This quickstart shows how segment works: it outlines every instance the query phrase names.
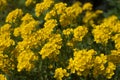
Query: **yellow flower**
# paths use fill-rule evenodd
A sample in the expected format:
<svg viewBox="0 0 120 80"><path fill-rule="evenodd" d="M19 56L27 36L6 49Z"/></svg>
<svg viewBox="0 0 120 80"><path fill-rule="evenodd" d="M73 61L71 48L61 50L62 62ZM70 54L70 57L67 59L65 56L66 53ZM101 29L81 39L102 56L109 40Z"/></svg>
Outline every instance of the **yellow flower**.
<svg viewBox="0 0 120 80"><path fill-rule="evenodd" d="M14 29L14 34L13 32L14 36L18 37L17 36L21 35L22 38L26 38L28 35L32 34L32 32L36 30L36 25L37 27L39 25L39 21L36 21L32 16L32 14L31 16L28 12L25 16L23 16L21 20L23 21L21 25L19 25L21 26Z"/></svg>
<svg viewBox="0 0 120 80"><path fill-rule="evenodd" d="M18 63L17 65L17 69L19 72L23 69L27 69L25 70L30 71L33 67L34 69L34 65L35 64L31 63L39 58L30 50L25 50L21 52L17 58Z"/></svg>
<svg viewBox="0 0 120 80"><path fill-rule="evenodd" d="M22 9L16 9L12 11L7 15L6 20L6 22L11 23L16 23L16 21L20 19L22 17L23 13Z"/></svg>
<svg viewBox="0 0 120 80"><path fill-rule="evenodd" d="M95 78L99 75L104 74L105 69L105 65L107 62L107 56L102 53L101 52L100 56L96 56L94 60L94 64L93 64L94 66L93 71L93 75Z"/></svg>
<svg viewBox="0 0 120 80"><path fill-rule="evenodd" d="M87 76L89 72L90 68L91 70L93 66L93 60L92 62L93 58L93 54L94 56L96 54L96 50L95 52L92 48L91 50L86 51L88 50L74 50L74 58L70 58L69 61L68 69L70 69L71 73L75 73L76 71L77 75L82 76L82 75Z"/></svg>
<svg viewBox="0 0 120 80"><path fill-rule="evenodd" d="M7 61L8 56L7 55L3 55L3 53L0 53L0 69L2 69L3 70L6 66L8 63L8 59ZM6 59L5 60L5 58L6 58Z"/></svg>
<svg viewBox="0 0 120 80"><path fill-rule="evenodd" d="M57 27L57 20L53 19L49 19L51 20L47 20L44 24L44 27L46 28L53 29L56 25Z"/></svg>
<svg viewBox="0 0 120 80"><path fill-rule="evenodd" d="M83 10L92 10L93 5L92 4L88 2L89 3L85 3L83 6Z"/></svg>
<svg viewBox="0 0 120 80"><path fill-rule="evenodd" d="M56 34L52 36L49 40L50 41L46 43L43 47L39 53L40 53L41 56L42 54L42 59L45 59L46 57L51 58L55 58L57 54L58 55L60 53L59 49L61 49L62 40L60 34Z"/></svg>
<svg viewBox="0 0 120 80"><path fill-rule="evenodd" d="M62 2L55 4L53 9L57 12L58 16L59 15L65 12L65 10L67 7L66 8L67 4L65 3Z"/></svg>
<svg viewBox="0 0 120 80"><path fill-rule="evenodd" d="M106 69L105 74L108 79L111 79L114 74L115 74L114 71L115 69L116 71L116 67L112 62L108 62L108 65Z"/></svg>
<svg viewBox="0 0 120 80"><path fill-rule="evenodd" d="M55 10L52 9L51 11L46 14L44 20L48 20L53 18L56 17L57 14Z"/></svg>
<svg viewBox="0 0 120 80"><path fill-rule="evenodd" d="M35 11L36 16L39 17L44 11L48 10L49 6L50 8L51 6L54 2L53 0L47 0L49 1L44 0L43 2L39 3L36 4Z"/></svg>
<svg viewBox="0 0 120 80"><path fill-rule="evenodd" d="M68 28L65 30L63 30L63 34L67 36L69 36L72 32L73 34L73 29L72 28Z"/></svg>
<svg viewBox="0 0 120 80"><path fill-rule="evenodd" d="M78 41L82 41L83 37L87 34L88 31L86 27L82 26L78 26L78 27L74 29L74 39Z"/></svg>
<svg viewBox="0 0 120 80"><path fill-rule="evenodd" d="M26 0L25 3L25 4L27 7L31 5L31 4L35 4L36 2L36 0Z"/></svg>
<svg viewBox="0 0 120 80"><path fill-rule="evenodd" d="M4 24L4 25L0 27L0 47L4 49L10 46L16 44L13 42L15 41L11 39L11 25L9 24Z"/></svg>
<svg viewBox="0 0 120 80"><path fill-rule="evenodd" d="M10 71L10 70L14 70L15 68L15 66L13 62L11 61L14 59L10 59L8 55L7 55L2 51L0 51L0 67L1 71L8 75L9 75ZM1 78L0 77L0 79L1 79Z"/></svg>
<svg viewBox="0 0 120 80"><path fill-rule="evenodd" d="M94 36L94 42L95 40L97 44L98 43L106 44L110 38L111 32L109 27L107 27L103 24L96 26L95 30L94 28L92 32ZM105 26L105 27L104 28L104 26Z"/></svg>
<svg viewBox="0 0 120 80"><path fill-rule="evenodd" d="M21 20L25 23L23 24L26 24L34 20L35 20L32 16L31 14L27 13L26 12L25 16L23 16Z"/></svg>
<svg viewBox="0 0 120 80"><path fill-rule="evenodd" d="M57 20L53 19L49 19L51 20L47 20L44 24L44 28L38 31L39 33L40 31L39 35L40 33L43 40L50 38L51 33L55 30L54 29L57 25Z"/></svg>
<svg viewBox="0 0 120 80"><path fill-rule="evenodd" d="M120 38L120 34L117 34L113 36L112 39L115 43L115 48L119 50L120 48L120 41L119 43Z"/></svg>
<svg viewBox="0 0 120 80"><path fill-rule="evenodd" d="M18 27L14 29L14 34L13 32L14 36L16 36L16 37L20 35L20 28Z"/></svg>
<svg viewBox="0 0 120 80"><path fill-rule="evenodd" d="M100 10L96 10L95 12L91 11L86 11L85 13L85 17L84 15L83 21L84 23L88 23L88 22L92 25L94 25L94 19L95 19L103 12Z"/></svg>
<svg viewBox="0 0 120 80"><path fill-rule="evenodd" d="M8 79L4 76L6 75L0 74L0 80L6 80Z"/></svg>
<svg viewBox="0 0 120 80"><path fill-rule="evenodd" d="M72 18L71 20L72 17L68 17L67 14L64 13L60 15L60 17L59 21L62 26L66 26L72 22Z"/></svg>
<svg viewBox="0 0 120 80"><path fill-rule="evenodd" d="M82 9L79 2L77 2L72 5L72 6L65 8L65 12L60 15L60 17L59 21L62 26L67 26L68 25L76 22L76 18L78 17L81 12L82 14Z"/></svg>
<svg viewBox="0 0 120 80"><path fill-rule="evenodd" d="M36 28L35 27L39 25L39 22L37 21L33 21L29 22L29 23L25 25L21 25L20 28L21 36L22 38L26 38L28 35L32 34L33 30L34 32Z"/></svg>
<svg viewBox="0 0 120 80"><path fill-rule="evenodd" d="M74 46L74 43L71 41L69 41L69 43L68 41L66 45L72 47Z"/></svg>
<svg viewBox="0 0 120 80"><path fill-rule="evenodd" d="M66 69L58 68L55 70L55 73L54 78L56 78L56 80L63 80L61 79L65 76L69 76L69 72L68 74Z"/></svg>
<svg viewBox="0 0 120 80"><path fill-rule="evenodd" d="M101 10L96 10L95 12L96 14L100 14L104 12Z"/></svg>
<svg viewBox="0 0 120 80"><path fill-rule="evenodd" d="M119 49L117 50L111 50L111 54L109 55L108 56L108 61L109 61L115 64L116 65L120 64L120 50Z"/></svg>
<svg viewBox="0 0 120 80"><path fill-rule="evenodd" d="M0 32L1 30L0 34L4 33L5 32L11 32L9 31L11 27L11 25L9 24L5 24L1 27L0 28Z"/></svg>
<svg viewBox="0 0 120 80"><path fill-rule="evenodd" d="M107 61L107 56L102 53L101 52L100 56L96 56L95 60L95 64L103 64L101 63L105 64Z"/></svg>

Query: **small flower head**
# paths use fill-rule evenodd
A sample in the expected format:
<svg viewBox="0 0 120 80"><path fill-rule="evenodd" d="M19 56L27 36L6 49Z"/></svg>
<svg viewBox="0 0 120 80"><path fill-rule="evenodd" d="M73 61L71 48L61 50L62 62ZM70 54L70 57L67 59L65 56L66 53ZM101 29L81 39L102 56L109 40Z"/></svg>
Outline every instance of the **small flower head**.
<svg viewBox="0 0 120 80"><path fill-rule="evenodd" d="M19 19L20 21L21 16L22 18L23 13L22 9L16 9L12 11L11 11L6 18L6 22L11 23L16 23Z"/></svg>
<svg viewBox="0 0 120 80"><path fill-rule="evenodd" d="M63 80L61 79L65 76L69 76L69 72L68 74L66 69L58 68L55 70L55 73L54 78L56 78L56 80Z"/></svg>
<svg viewBox="0 0 120 80"><path fill-rule="evenodd" d="M83 6L83 10L92 10L93 5L92 4L88 2L89 3L85 3Z"/></svg>

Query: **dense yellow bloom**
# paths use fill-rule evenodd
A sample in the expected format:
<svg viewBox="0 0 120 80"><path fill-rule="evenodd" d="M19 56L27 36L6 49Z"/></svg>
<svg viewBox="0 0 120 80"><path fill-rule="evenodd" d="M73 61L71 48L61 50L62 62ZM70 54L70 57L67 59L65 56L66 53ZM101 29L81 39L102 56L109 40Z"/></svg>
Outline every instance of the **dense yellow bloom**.
<svg viewBox="0 0 120 80"><path fill-rule="evenodd" d="M65 11L67 4L62 2L58 3L56 3L51 11L49 11L46 15L44 19L47 20L53 18L58 18L58 14L59 15L65 12Z"/></svg>
<svg viewBox="0 0 120 80"><path fill-rule="evenodd" d="M22 18L23 22L20 26L20 27L15 28L14 31L14 35L17 36L21 35L21 36L23 39L23 41L17 43L19 44L16 46L16 49L20 50L18 51L30 48L32 48L32 47L37 45L38 44L40 45L45 42L44 41L49 38L54 28L57 24L57 21L53 19L49 20L47 20L44 24L44 28L37 30L36 31L36 26L40 25L39 24L39 22L34 20L30 15L26 14L24 18ZM28 21L27 19L28 17Z"/></svg>
<svg viewBox="0 0 120 80"><path fill-rule="evenodd" d="M43 39L49 38L51 34L54 30L54 29L57 25L57 20L53 19L49 19L51 20L47 20L44 24L44 28L40 30L42 30L42 33Z"/></svg>
<svg viewBox="0 0 120 80"><path fill-rule="evenodd" d="M20 19L22 17L23 13L22 9L16 9L12 11L7 15L6 20L6 22L11 23L16 23L16 21Z"/></svg>
<svg viewBox="0 0 120 80"><path fill-rule="evenodd" d="M104 12L100 10L96 10L95 12L90 11L86 11L85 15L83 19L83 22L86 23L90 22L94 23L94 19L96 19L97 18L99 14L103 13ZM91 25L92 25L92 24L91 23Z"/></svg>
<svg viewBox="0 0 120 80"><path fill-rule="evenodd" d="M23 69L27 69L25 70L30 71L34 66L33 60L34 61L38 59L38 57L30 50L25 50L21 52L17 58L18 64L17 65L17 69L19 72Z"/></svg>
<svg viewBox="0 0 120 80"><path fill-rule="evenodd" d="M32 34L26 37L24 37L23 41L18 42L17 47L16 45L16 49L19 53L20 52L27 49L37 47L37 45L40 45L42 43L38 44L40 42L39 39L39 35L35 33L36 34Z"/></svg>
<svg viewBox="0 0 120 80"><path fill-rule="evenodd" d="M65 3L62 2L55 4L53 9L57 12L58 16L59 15L65 12L65 10L67 7L66 8L67 4Z"/></svg>
<svg viewBox="0 0 120 80"><path fill-rule="evenodd" d="M96 50L95 52L92 48L91 50L86 51L88 50L80 50L76 51L75 49L74 54L74 58L70 58L69 60L69 64L68 69L72 70L71 71L71 73L75 73L76 71L77 75L82 76L82 75L87 76L89 72L90 68L91 70L93 66L93 60L92 62L93 58L93 54L94 56L96 54Z"/></svg>
<svg viewBox="0 0 120 80"><path fill-rule="evenodd" d="M44 24L44 27L47 28L51 29L52 28L53 29L57 24L57 20L53 19L49 19L51 20L47 20Z"/></svg>
<svg viewBox="0 0 120 80"><path fill-rule="evenodd" d="M92 4L88 2L89 3L85 3L83 6L83 10L92 10L93 5Z"/></svg>
<svg viewBox="0 0 120 80"><path fill-rule="evenodd" d="M117 22L118 19L117 16L113 15L107 18L104 18L103 22L106 23L108 23L108 25L113 25ZM112 22L114 23L111 23ZM111 27L112 26L110 26L110 27Z"/></svg>
<svg viewBox="0 0 120 80"><path fill-rule="evenodd" d="M106 60L107 58L108 57L103 54L99 55L101 56L96 56L95 60L95 64L107 63L106 62L108 61Z"/></svg>
<svg viewBox="0 0 120 80"><path fill-rule="evenodd" d="M52 35L52 36L49 40L49 42L48 42L44 45L42 49L39 53L40 53L41 56L42 54L42 59L45 59L47 57L51 58L55 58L57 54L58 55L60 53L59 49L61 49L62 39L60 35L61 34L56 34Z"/></svg>
<svg viewBox="0 0 120 80"><path fill-rule="evenodd" d="M4 25L0 27L0 32L1 36L3 32L4 33L8 32L9 34L11 25L9 24L4 24Z"/></svg>
<svg viewBox="0 0 120 80"><path fill-rule="evenodd" d="M47 13L44 19L47 20L53 18L59 18L59 21L62 26L66 26L72 23L75 23L76 22L76 18L78 17L80 13L82 13L81 3L79 2L74 3L72 6L67 7L67 4L62 2L58 3L56 3L52 8L50 12Z"/></svg>
<svg viewBox="0 0 120 80"><path fill-rule="evenodd" d="M102 24L104 24L104 25L109 27L110 30L111 28L111 32L115 33L115 34L120 32L120 28L119 25L120 27L120 22L116 16L114 15L113 15L109 17L104 19ZM114 35L113 36L114 38Z"/></svg>
<svg viewBox="0 0 120 80"><path fill-rule="evenodd" d="M2 74L0 74L0 80L7 80L7 78Z"/></svg>
<svg viewBox="0 0 120 80"><path fill-rule="evenodd" d="M73 6L67 7L67 4L65 3L60 2L60 3L55 4L52 10L46 14L45 18L43 19L47 20L51 18L61 18L59 20L61 25L64 26L68 25L73 22L75 22L76 19L79 14L82 13L82 7L81 9L80 4L81 3L77 2L72 5Z"/></svg>
<svg viewBox="0 0 120 80"><path fill-rule="evenodd" d="M116 66L111 62L108 62L108 65L106 69L105 74L108 79L111 79L114 74L115 74L114 71L116 70Z"/></svg>
<svg viewBox="0 0 120 80"><path fill-rule="evenodd" d="M36 16L39 17L44 11L48 10L49 6L50 8L51 6L54 2L54 0L46 0L48 1L44 0L43 2L39 3L36 4L35 11Z"/></svg>
<svg viewBox="0 0 120 80"><path fill-rule="evenodd" d="M10 59L8 55L7 55L2 51L0 51L0 70L4 72L4 73L9 75L10 70L14 70L15 67L14 62L13 64L11 57ZM1 78L0 77L0 79L1 79Z"/></svg>
<svg viewBox="0 0 120 80"><path fill-rule="evenodd" d="M115 34L120 32L120 26L119 28L120 24L120 22L117 17L118 16L113 15L107 18L104 18L103 23L101 23L105 25L104 26L108 27L111 31L111 32L115 33ZM114 38L114 35L113 36Z"/></svg>
<svg viewBox="0 0 120 80"><path fill-rule="evenodd" d="M114 33L119 33L120 31L120 26L119 28L120 24L120 21L115 21L110 23L114 24L112 25L111 24L112 30ZM115 22L116 23L114 23L114 22ZM115 27L112 27L113 26ZM114 37L114 36L113 35L113 37Z"/></svg>
<svg viewBox="0 0 120 80"><path fill-rule="evenodd" d="M119 44L120 46L119 41L119 37L118 36L120 35L115 33L118 33L120 32L120 26L119 28L120 23L117 18L117 17L113 15L113 16L106 18L102 21L104 22L99 25L94 26L94 28L92 32L94 36L94 41L95 39L96 43L105 43L106 44L107 43L109 39L113 39L115 42L115 46L118 50L119 47L120 49ZM114 36L113 33L114 33L116 34Z"/></svg>
<svg viewBox="0 0 120 80"><path fill-rule="evenodd" d="M37 21L33 21L29 22L29 23L25 25L22 25L18 28L20 28L21 37L25 39L28 35L32 34L32 33L36 28L35 27L39 25L39 22Z"/></svg>
<svg viewBox="0 0 120 80"><path fill-rule="evenodd" d="M62 26L67 26L68 25L76 22L76 18L78 17L81 12L82 14L82 9L79 2L77 2L72 5L72 6L65 8L65 13L62 13L60 16L60 17L59 21Z"/></svg>
<svg viewBox="0 0 120 80"><path fill-rule="evenodd" d="M26 6L30 6L31 4L35 4L36 2L36 0L26 0L25 3Z"/></svg>
<svg viewBox="0 0 120 80"><path fill-rule="evenodd" d="M107 62L107 56L101 53L100 56L96 56L94 60L94 67L93 72L93 76L96 77L99 75L103 74L105 69L105 65Z"/></svg>
<svg viewBox="0 0 120 80"><path fill-rule="evenodd" d="M106 44L110 38L111 33L111 29L107 26L106 26L103 24L96 26L95 30L94 28L92 32L94 36L94 41L95 39L96 43L105 43Z"/></svg>
<svg viewBox="0 0 120 80"><path fill-rule="evenodd" d="M74 29L74 39L78 41L82 41L82 38L86 35L88 31L86 27L82 26L78 26L78 27Z"/></svg>
<svg viewBox="0 0 120 80"><path fill-rule="evenodd" d="M81 3L79 2L75 2L71 7L67 7L65 11L67 12L65 13L71 17L76 18L81 12L82 14L82 10Z"/></svg>
<svg viewBox="0 0 120 80"><path fill-rule="evenodd" d="M120 50L111 50L111 54L109 55L108 56L108 61L112 62L117 65L119 65L120 63Z"/></svg>
<svg viewBox="0 0 120 80"><path fill-rule="evenodd" d="M68 74L66 69L58 68L55 70L55 73L54 78L56 78L56 80L63 80L61 79L65 76L69 76L69 72Z"/></svg>
<svg viewBox="0 0 120 80"><path fill-rule="evenodd" d="M81 3L76 1L71 5L67 5L67 3L59 2L56 0L26 0L18 2L17 4L21 4L25 1L25 5L20 9L17 8L9 13L6 11L4 15L2 11L7 5L9 0L0 0L0 10L3 15L3 17L8 13L4 25L0 27L0 69L1 73L0 76L0 80L7 80L7 78L14 78L14 72L17 68L16 74L21 73L24 69L26 72L26 80L29 75L35 75L38 69L37 73L42 73L38 76L41 80L44 76L43 74L47 72L45 71L51 70L45 77L45 79L49 77L49 73L53 77L57 80L67 79L73 78L79 76L84 78L89 77L97 79L102 76L106 77L108 79L112 79L113 75L116 77L114 70L118 71L117 70L120 64L120 20L114 15L107 18L101 19L103 18L98 19L100 14L104 12L101 10L95 10L97 11L92 10L93 5L90 3L86 3L82 5ZM13 9L14 5L10 4L10 9ZM106 51L106 55L99 52L104 52ZM31 6L32 8L34 4L35 8L31 10ZM111 50L111 53L107 54L107 53ZM23 5L17 5L20 7ZM36 60L38 64L35 64ZM53 71L55 67L55 73ZM23 8L26 6L25 10ZM61 68L56 68L58 66ZM35 12L31 11L35 10ZM41 1L38 3L36 2ZM15 78L18 79L18 77Z"/></svg>
<svg viewBox="0 0 120 80"><path fill-rule="evenodd" d="M7 61L8 56L7 55L3 55L3 53L0 53L0 69L4 70L4 69L8 63L8 59Z"/></svg>
<svg viewBox="0 0 120 80"><path fill-rule="evenodd" d="M55 10L51 10L51 11L47 13L44 19L47 20L52 19L50 18L58 17L56 16L57 14Z"/></svg>
<svg viewBox="0 0 120 80"><path fill-rule="evenodd" d="M21 20L23 21L21 25L20 26L20 27L15 28L14 31L14 36L19 36L21 33L22 38L24 38L32 33L32 31L34 31L36 26L40 25L39 24L39 21L35 21L33 17L32 18L32 14L31 16L28 12Z"/></svg>
<svg viewBox="0 0 120 80"><path fill-rule="evenodd" d="M72 28L68 28L65 30L63 30L63 34L67 36L69 36L72 32L73 34L73 29Z"/></svg>
<svg viewBox="0 0 120 80"><path fill-rule="evenodd" d="M20 19L22 20L24 24L26 24L34 20L35 20L31 14L27 13L26 12L25 16L24 16Z"/></svg>
<svg viewBox="0 0 120 80"><path fill-rule="evenodd" d="M12 40L10 34L11 36L10 30L11 32L11 25L9 24L4 24L4 25L0 27L0 51L2 49L3 50L8 47L12 45L14 45L14 40Z"/></svg>
<svg viewBox="0 0 120 80"><path fill-rule="evenodd" d="M45 18L43 19L47 20L53 18L60 18L58 17L61 13L62 15L65 11L67 4L65 3L60 2L60 3L55 4L52 10L46 14Z"/></svg>
<svg viewBox="0 0 120 80"><path fill-rule="evenodd" d="M119 50L120 50L120 34L116 34L116 35L112 37L112 38L115 43L115 48Z"/></svg>

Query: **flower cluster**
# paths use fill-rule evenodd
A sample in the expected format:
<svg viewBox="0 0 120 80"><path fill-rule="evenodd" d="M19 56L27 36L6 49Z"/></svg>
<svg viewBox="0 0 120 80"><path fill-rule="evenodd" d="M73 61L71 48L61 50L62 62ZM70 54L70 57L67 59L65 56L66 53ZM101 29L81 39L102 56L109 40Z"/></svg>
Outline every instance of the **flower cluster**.
<svg viewBox="0 0 120 80"><path fill-rule="evenodd" d="M27 7L31 5L36 3L36 0L26 0L25 4Z"/></svg>
<svg viewBox="0 0 120 80"><path fill-rule="evenodd" d="M59 18L59 21L62 26L66 26L71 24L77 21L76 20L76 19L81 12L82 14L82 9L79 2L77 2L71 6L69 7L68 8L66 3L59 2L61 3L59 3L54 5L53 9L49 12L46 14L45 19L46 20L50 19L51 18L55 18L53 17Z"/></svg>
<svg viewBox="0 0 120 80"><path fill-rule="evenodd" d="M61 36L58 34L54 34L56 35L52 35L51 39L50 37L49 40L43 47L39 53L41 54L43 59L47 57L53 58L57 56L55 55L58 55L60 53L59 49L61 49L62 41Z"/></svg>
<svg viewBox="0 0 120 80"><path fill-rule="evenodd" d="M37 60L37 56L35 56L35 54L30 50L24 50L26 51L22 51L17 58L18 62L17 68L19 72L23 69L27 69L25 70L30 71L34 66L34 64L32 62L36 60Z"/></svg>
<svg viewBox="0 0 120 80"><path fill-rule="evenodd" d="M78 27L74 29L74 38L78 41L82 41L82 38L86 35L88 31L86 27L82 26L78 26Z"/></svg>
<svg viewBox="0 0 120 80"><path fill-rule="evenodd" d="M10 11L6 17L4 24L0 28L0 80L7 80L7 78L18 80L20 79L23 80L49 80L47 79L53 80L54 78L58 80L63 80L61 79L69 80L76 79L80 80L83 78L87 80L87 78L96 79L100 78L111 79L119 73L120 59L119 61L120 55L120 20L114 15L104 18L99 19L99 15L104 12L100 10L92 10L93 5L91 3L87 3L83 4L79 2L75 2L74 4L69 5L66 3L60 2L57 0L45 0L41 1L37 0L24 0L21 4L24 2L25 10L23 7L17 6L20 7ZM7 5L7 0L0 0L0 12L3 7Z"/></svg>
<svg viewBox="0 0 120 80"><path fill-rule="evenodd" d="M3 80L7 80L6 77L2 74L0 74L0 79Z"/></svg>
<svg viewBox="0 0 120 80"><path fill-rule="evenodd" d="M6 22L11 23L16 23L18 20L19 22L19 20L22 16L23 15L23 11L20 9L16 9L12 11L11 11L6 18Z"/></svg>
<svg viewBox="0 0 120 80"><path fill-rule="evenodd" d="M92 69L93 65L93 55L97 54L96 53L93 49L89 50L88 51L86 50L74 50L74 58L70 58L69 60L69 64L68 69L72 70L71 71L71 73L78 73L76 74L80 76L84 75L82 76L87 76L89 73L90 69Z"/></svg>
<svg viewBox="0 0 120 80"><path fill-rule="evenodd" d="M50 8L54 2L54 0L44 0L43 2L39 3L37 3L35 8L36 16L38 17L44 12Z"/></svg>
<svg viewBox="0 0 120 80"><path fill-rule="evenodd" d="M54 77L58 80L63 80L61 79L65 76L69 76L69 72L68 74L66 69L58 68L55 70L55 74Z"/></svg>

